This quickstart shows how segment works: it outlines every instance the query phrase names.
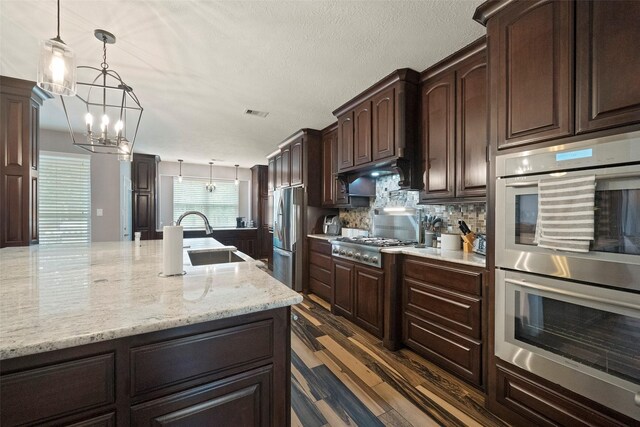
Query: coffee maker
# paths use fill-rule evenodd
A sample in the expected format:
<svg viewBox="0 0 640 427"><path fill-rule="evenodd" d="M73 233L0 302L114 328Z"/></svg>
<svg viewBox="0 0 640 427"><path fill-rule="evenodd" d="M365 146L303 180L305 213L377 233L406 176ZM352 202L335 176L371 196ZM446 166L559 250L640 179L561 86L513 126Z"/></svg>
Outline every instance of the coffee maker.
<svg viewBox="0 0 640 427"><path fill-rule="evenodd" d="M245 219L245 217L236 217L237 226L235 227L240 228L245 228L246 224Z"/></svg>

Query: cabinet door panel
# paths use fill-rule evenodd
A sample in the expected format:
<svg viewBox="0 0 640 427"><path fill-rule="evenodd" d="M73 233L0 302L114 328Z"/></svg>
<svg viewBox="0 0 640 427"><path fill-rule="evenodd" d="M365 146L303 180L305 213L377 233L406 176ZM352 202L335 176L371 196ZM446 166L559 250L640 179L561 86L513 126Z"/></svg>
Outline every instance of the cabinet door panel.
<svg viewBox="0 0 640 427"><path fill-rule="evenodd" d="M337 129L324 135L322 140L323 160L322 166L323 186L323 206L330 206L335 205L336 189L334 173L337 172Z"/></svg>
<svg viewBox="0 0 640 427"><path fill-rule="evenodd" d="M469 196L485 196L486 189L487 164L486 160L487 138L487 76L486 57L483 53L465 65L456 73L457 105L456 130L456 196L460 197Z"/></svg>
<svg viewBox="0 0 640 427"><path fill-rule="evenodd" d="M290 170L290 186L299 185L303 183L303 143L302 138L292 143L290 150L291 159L290 162L291 167Z"/></svg>
<svg viewBox="0 0 640 427"><path fill-rule="evenodd" d="M334 296L333 301L334 303L333 308L336 313L347 316L351 316L353 313L353 286L354 264L343 262L333 260L333 290Z"/></svg>
<svg viewBox="0 0 640 427"><path fill-rule="evenodd" d="M378 160L394 156L395 152L395 89L391 88L374 97L373 102L373 131L372 135L373 153L373 160Z"/></svg>
<svg viewBox="0 0 640 427"><path fill-rule="evenodd" d="M455 78L454 73L448 73L443 76L426 82L422 89L422 135L423 153L425 153L425 170L424 177L425 191L423 197L426 199L433 198L454 197L454 152L455 146L454 142L455 128Z"/></svg>
<svg viewBox="0 0 640 427"><path fill-rule="evenodd" d="M489 30L489 42L498 44L490 46L491 62L498 63L498 73L492 76L492 86L497 87L498 148L506 148L571 135L574 129L573 122L573 2L540 0L518 3L491 22Z"/></svg>
<svg viewBox="0 0 640 427"><path fill-rule="evenodd" d="M371 111L371 102L366 102L354 110L354 142L355 152L354 159L355 165L360 165L368 163L372 161L371 149L372 145L371 134L371 126L372 122Z"/></svg>
<svg viewBox="0 0 640 427"><path fill-rule="evenodd" d="M275 172L275 188L280 188L283 186L282 179L282 154L278 154L275 158L275 166L274 170Z"/></svg>
<svg viewBox="0 0 640 427"><path fill-rule="evenodd" d="M355 322L375 335L381 337L383 333L383 307L384 273L381 271L373 270L365 267L358 266L355 268L354 289L355 298L354 311Z"/></svg>
<svg viewBox="0 0 640 427"><path fill-rule="evenodd" d="M134 406L131 411L131 417L132 425L178 426L215 425L225 425L243 427L272 425L268 415L271 406L270 397L272 393L272 364L261 368L175 394L157 399L140 405Z"/></svg>
<svg viewBox="0 0 640 427"><path fill-rule="evenodd" d="M268 183L267 185L269 193L275 189L276 181L276 162L275 158L270 158L268 161Z"/></svg>
<svg viewBox="0 0 640 427"><path fill-rule="evenodd" d="M284 147L281 152L281 163L279 168L281 179L281 187L287 187L291 185L291 167L290 169L291 164L290 147Z"/></svg>
<svg viewBox="0 0 640 427"><path fill-rule="evenodd" d="M354 136L353 115L352 111L338 118L338 170L341 171L354 166Z"/></svg>
<svg viewBox="0 0 640 427"><path fill-rule="evenodd" d="M590 1L576 3L577 26L576 37L576 109L578 133L640 122L640 51L639 47L640 35L640 1L624 1L606 2Z"/></svg>

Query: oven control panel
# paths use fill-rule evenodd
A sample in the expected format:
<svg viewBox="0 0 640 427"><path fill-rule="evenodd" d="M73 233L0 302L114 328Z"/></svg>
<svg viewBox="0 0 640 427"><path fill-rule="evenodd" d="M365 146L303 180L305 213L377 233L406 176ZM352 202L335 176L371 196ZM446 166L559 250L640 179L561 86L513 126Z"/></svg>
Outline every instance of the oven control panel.
<svg viewBox="0 0 640 427"><path fill-rule="evenodd" d="M334 242L332 244L332 255L336 257L346 259L373 267L382 268L382 253L380 252L380 248L374 247L370 247L342 242Z"/></svg>

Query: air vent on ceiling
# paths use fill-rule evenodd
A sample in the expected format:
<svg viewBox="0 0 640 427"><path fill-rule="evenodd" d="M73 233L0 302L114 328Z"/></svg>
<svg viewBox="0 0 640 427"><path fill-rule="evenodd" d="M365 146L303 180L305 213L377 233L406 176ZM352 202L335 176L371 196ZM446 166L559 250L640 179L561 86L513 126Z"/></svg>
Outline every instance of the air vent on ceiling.
<svg viewBox="0 0 640 427"><path fill-rule="evenodd" d="M247 109L246 111L245 109L245 114L251 115L263 118L268 117L266 116L270 113L255 110Z"/></svg>

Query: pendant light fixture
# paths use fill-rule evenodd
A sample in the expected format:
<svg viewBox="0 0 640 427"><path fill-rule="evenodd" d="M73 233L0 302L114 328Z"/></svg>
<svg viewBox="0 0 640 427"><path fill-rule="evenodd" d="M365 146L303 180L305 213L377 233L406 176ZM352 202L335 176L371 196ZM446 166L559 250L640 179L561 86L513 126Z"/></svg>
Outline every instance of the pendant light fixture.
<svg viewBox="0 0 640 427"><path fill-rule="evenodd" d="M238 173L238 169L239 165L236 164L235 167L235 180L234 182L237 187L239 184Z"/></svg>
<svg viewBox="0 0 640 427"><path fill-rule="evenodd" d="M88 66L77 66L78 71L92 72L93 79L77 82L78 90L75 98L70 98L75 102L79 101L83 103L85 129L83 135L75 131L72 124L80 121L79 117L72 119L63 97L61 100L74 145L90 152L97 153L118 155L120 160L131 161L134 145L143 111L139 101L132 88L126 84L115 70L110 69L107 60L107 44L114 44L116 40L114 35L104 30L96 29L93 34L103 45L102 63L99 68ZM98 119L98 124L94 126L94 118Z"/></svg>
<svg viewBox="0 0 640 427"><path fill-rule="evenodd" d="M74 96L76 93L76 70L75 55L72 49L65 44L60 37L60 0L57 0L57 34L54 38L42 41L40 44L40 55L37 73L37 86L53 94L64 96Z"/></svg>
<svg viewBox="0 0 640 427"><path fill-rule="evenodd" d="M182 159L178 159L179 165L179 171L178 182L182 183L183 179L182 174L182 164L183 160Z"/></svg>
<svg viewBox="0 0 640 427"><path fill-rule="evenodd" d="M211 193L212 192L216 189L215 183L213 183L212 178L212 174L213 162L209 162L210 167L210 171L209 175L210 175L209 179L209 183L206 184L205 187L207 191Z"/></svg>

